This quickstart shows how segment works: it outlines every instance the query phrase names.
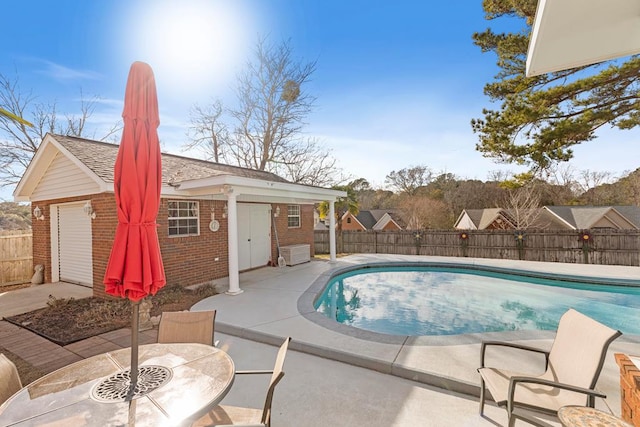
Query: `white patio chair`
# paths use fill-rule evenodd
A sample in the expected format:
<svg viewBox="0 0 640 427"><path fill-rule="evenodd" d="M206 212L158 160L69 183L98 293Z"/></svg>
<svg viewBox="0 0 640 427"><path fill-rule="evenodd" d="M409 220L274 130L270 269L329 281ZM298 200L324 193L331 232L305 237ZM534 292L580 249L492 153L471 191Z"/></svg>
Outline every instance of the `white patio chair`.
<svg viewBox="0 0 640 427"><path fill-rule="evenodd" d="M481 378L480 414L484 413L485 387L498 405L507 408L510 427L514 425L516 419L521 419L535 425L548 425L532 416L527 410L540 411L554 416L562 406L575 405L594 407L596 397L607 397L594 389L603 366L607 350L611 342L621 335L621 332L612 329L570 308L561 318L555 339L549 352L539 349L507 342L486 341L482 343L479 373ZM485 366L485 356L487 349L496 346L509 347L526 351L539 353L545 356L545 371L540 375L523 374Z"/></svg>
<svg viewBox="0 0 640 427"><path fill-rule="evenodd" d="M13 362L7 358L4 354L0 353L0 404L4 403L8 399L14 394L22 388L22 385L17 368Z"/></svg>
<svg viewBox="0 0 640 427"><path fill-rule="evenodd" d="M276 386L284 376L283 366L286 354L291 338L287 337L279 349L276 359L275 365L273 370L249 371L236 371L236 375L271 374L271 377L264 405L262 409L257 409L224 405L220 405L216 407L194 423L191 427L209 426L228 427L232 426L255 427L270 427L272 402L274 391Z"/></svg>
<svg viewBox="0 0 640 427"><path fill-rule="evenodd" d="M198 311L190 312L186 311L176 312L163 312L160 320L158 332L158 343L199 343L213 346L218 344L214 340L214 335L216 311L212 310L210 311Z"/></svg>

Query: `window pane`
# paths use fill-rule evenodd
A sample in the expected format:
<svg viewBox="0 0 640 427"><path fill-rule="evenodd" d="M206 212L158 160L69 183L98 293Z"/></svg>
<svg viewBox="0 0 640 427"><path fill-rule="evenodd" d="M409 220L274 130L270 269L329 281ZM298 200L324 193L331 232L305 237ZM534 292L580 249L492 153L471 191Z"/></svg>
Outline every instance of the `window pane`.
<svg viewBox="0 0 640 427"><path fill-rule="evenodd" d="M199 235L199 202L195 201L169 201L168 206L169 209L168 214L169 236L180 236Z"/></svg>

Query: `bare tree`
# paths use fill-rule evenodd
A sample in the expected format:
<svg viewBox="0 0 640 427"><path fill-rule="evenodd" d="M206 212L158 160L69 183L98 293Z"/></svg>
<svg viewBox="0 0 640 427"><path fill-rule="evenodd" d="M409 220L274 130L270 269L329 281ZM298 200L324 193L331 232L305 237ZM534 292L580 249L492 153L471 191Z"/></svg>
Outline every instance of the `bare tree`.
<svg viewBox="0 0 640 427"><path fill-rule="evenodd" d="M274 159L271 163L270 170L278 175L286 177L291 181L295 183L326 187L332 186L339 182L344 182L349 178L343 175L341 171L335 167L336 159L332 157L330 152L323 149L317 141L313 139L307 139L295 145L290 146L290 150L286 158Z"/></svg>
<svg viewBox="0 0 640 427"><path fill-rule="evenodd" d="M399 199L398 206L402 217L406 224L406 230L433 229L443 229L452 227L452 220L447 205L443 201L432 199L426 196L410 196L405 194Z"/></svg>
<svg viewBox="0 0 640 427"><path fill-rule="evenodd" d="M544 226L538 222L541 214L540 197L539 190L534 183L508 190L503 203L503 206L510 216L509 220L516 229L523 230L529 228L539 227Z"/></svg>
<svg viewBox="0 0 640 427"><path fill-rule="evenodd" d="M447 204L452 214L457 217L464 209L479 209L493 207L500 204L504 196L505 190L499 187L498 182L483 182L479 180L463 180L458 182L455 187L444 193L444 200Z"/></svg>
<svg viewBox="0 0 640 427"><path fill-rule="evenodd" d="M610 183L614 177L611 172L603 171L592 171L587 169L579 172L578 184L582 193L581 198L584 203L591 205L596 205L607 204L611 198L607 191L605 184Z"/></svg>
<svg viewBox="0 0 640 427"><path fill-rule="evenodd" d="M433 175L432 171L426 166L422 165L418 165L396 171L393 171L386 176L385 183L398 191L399 191L408 195L416 195L419 189L431 182Z"/></svg>
<svg viewBox="0 0 640 427"><path fill-rule="evenodd" d="M87 101L81 94L80 115L67 115L62 119L58 117L57 107L56 103L38 103L31 91L27 92L21 91L18 77L10 78L0 73L0 107L16 117L27 118L34 126L29 126L23 122L14 120L5 115L0 115L0 186L12 185L18 182L47 132L75 136L85 136L87 120L91 117L95 109L99 97L94 97ZM116 123L106 134L102 139L103 140L116 133L121 129L120 123Z"/></svg>
<svg viewBox="0 0 640 427"><path fill-rule="evenodd" d="M204 108L196 106L191 113L191 127L188 135L191 141L184 150L198 148L204 151L208 158L254 169L269 171L280 175L296 183L323 186L335 185L348 180L336 166L336 160L316 139L305 137L303 133L306 118L313 109L316 98L302 89L316 69L316 61L304 63L293 58L293 51L289 41L277 45L269 43L266 37L258 38L253 56L248 62L244 71L238 76L236 92L238 104L231 108L224 108L220 101L215 101L211 106ZM233 121L225 122L229 118Z"/></svg>
<svg viewBox="0 0 640 427"><path fill-rule="evenodd" d="M230 142L230 137L227 125L222 118L225 111L221 100L217 99L209 105L202 107L196 104L192 108L190 114L190 126L187 133L190 142L183 146L183 151L194 149L198 149L202 151L208 160L213 160L214 162L227 161Z"/></svg>

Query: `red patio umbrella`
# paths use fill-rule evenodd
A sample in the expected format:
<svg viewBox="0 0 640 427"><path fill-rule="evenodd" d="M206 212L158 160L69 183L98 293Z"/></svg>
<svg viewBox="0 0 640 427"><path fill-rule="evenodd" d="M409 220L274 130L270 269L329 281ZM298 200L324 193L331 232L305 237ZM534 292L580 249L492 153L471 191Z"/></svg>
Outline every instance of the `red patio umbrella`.
<svg viewBox="0 0 640 427"><path fill-rule="evenodd" d="M137 349L139 301L148 295L154 295L166 282L157 233L156 219L159 207L162 178L161 158L157 130L159 123L159 115L155 81L152 69L148 64L141 62L134 62L130 69L125 93L123 114L124 128L114 170L114 190L117 208L118 223L112 248L104 278L105 290L108 294L129 298L133 304L131 375L132 392L136 385L138 364Z"/></svg>

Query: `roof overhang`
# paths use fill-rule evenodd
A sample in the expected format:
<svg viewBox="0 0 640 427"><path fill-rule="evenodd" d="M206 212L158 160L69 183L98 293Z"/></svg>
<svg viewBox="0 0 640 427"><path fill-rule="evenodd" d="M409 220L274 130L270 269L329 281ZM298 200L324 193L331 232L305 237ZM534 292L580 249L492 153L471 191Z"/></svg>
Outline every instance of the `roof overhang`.
<svg viewBox="0 0 640 427"><path fill-rule="evenodd" d="M347 195L345 191L335 190L298 184L269 181L230 175L218 176L180 182L175 184L176 194L192 197L210 197L214 199L226 199L228 194L234 193L238 202L260 202L306 204L317 203L325 201L334 202L339 198Z"/></svg>
<svg viewBox="0 0 640 427"><path fill-rule="evenodd" d="M526 76L532 76L577 67L640 53L640 1L636 0L539 0L528 49L526 65Z"/></svg>
<svg viewBox="0 0 640 427"><path fill-rule="evenodd" d="M49 166L58 153L63 154L97 184L101 192L113 191L113 184L106 182L97 175L89 168L68 151L65 147L58 143L51 134L47 134L41 143L18 184L13 192L14 200L18 202L26 202L31 201L31 195L46 172Z"/></svg>

